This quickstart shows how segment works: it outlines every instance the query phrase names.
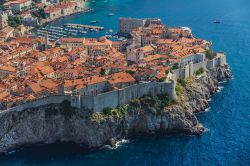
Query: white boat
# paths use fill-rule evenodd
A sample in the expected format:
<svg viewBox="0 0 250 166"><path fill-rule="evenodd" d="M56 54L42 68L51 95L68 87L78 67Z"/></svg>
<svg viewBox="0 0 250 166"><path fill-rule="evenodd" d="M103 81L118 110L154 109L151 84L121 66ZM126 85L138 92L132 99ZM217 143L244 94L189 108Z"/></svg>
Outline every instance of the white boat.
<svg viewBox="0 0 250 166"><path fill-rule="evenodd" d="M83 31L81 30L78 32L85 34L87 33L87 31Z"/></svg>
<svg viewBox="0 0 250 166"><path fill-rule="evenodd" d="M108 16L113 16L115 14L113 13L109 13Z"/></svg>
<svg viewBox="0 0 250 166"><path fill-rule="evenodd" d="M94 20L89 22L92 24L94 24L98 22Z"/></svg>
<svg viewBox="0 0 250 166"><path fill-rule="evenodd" d="M216 20L212 23L219 24L221 23L220 20Z"/></svg>

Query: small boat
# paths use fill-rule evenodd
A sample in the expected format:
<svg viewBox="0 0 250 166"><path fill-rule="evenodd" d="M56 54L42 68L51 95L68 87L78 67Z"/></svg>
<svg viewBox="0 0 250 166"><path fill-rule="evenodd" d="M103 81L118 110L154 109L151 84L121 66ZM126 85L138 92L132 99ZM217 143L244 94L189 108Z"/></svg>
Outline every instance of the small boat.
<svg viewBox="0 0 250 166"><path fill-rule="evenodd" d="M220 24L220 20L216 20L212 23L219 24Z"/></svg>
<svg viewBox="0 0 250 166"><path fill-rule="evenodd" d="M125 40L125 37L121 37L116 40L121 41Z"/></svg>
<svg viewBox="0 0 250 166"><path fill-rule="evenodd" d="M83 31L81 30L78 32L85 34L87 33L87 31Z"/></svg>
<svg viewBox="0 0 250 166"><path fill-rule="evenodd" d="M104 36L108 39L112 38L112 35L106 35Z"/></svg>
<svg viewBox="0 0 250 166"><path fill-rule="evenodd" d="M89 22L92 24L94 24L98 22L94 20Z"/></svg>
<svg viewBox="0 0 250 166"><path fill-rule="evenodd" d="M113 30L111 29L108 30L109 33L113 33Z"/></svg>
<svg viewBox="0 0 250 166"><path fill-rule="evenodd" d="M108 16L113 16L115 14L113 13L109 13Z"/></svg>

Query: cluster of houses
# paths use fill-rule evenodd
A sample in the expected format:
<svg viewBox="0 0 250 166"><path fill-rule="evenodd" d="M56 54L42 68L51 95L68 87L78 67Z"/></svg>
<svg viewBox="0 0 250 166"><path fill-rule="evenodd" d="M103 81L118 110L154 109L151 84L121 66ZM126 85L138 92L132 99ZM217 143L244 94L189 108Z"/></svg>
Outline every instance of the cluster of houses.
<svg viewBox="0 0 250 166"><path fill-rule="evenodd" d="M160 81L170 77L173 67L180 67L191 62L196 63L206 60L205 51L210 48L210 42L193 37L191 30L187 28L170 28L160 23L159 20L152 20L148 23L143 25L139 24L129 32L130 38L124 41L111 41L105 37L95 38L61 38L58 43L49 42L47 38L41 38L28 36L18 37L11 37L6 41L0 43L0 103L9 107L25 102L34 100L52 95L72 95L76 94L90 96L95 96L101 93L124 88L141 82ZM126 23L121 23L126 29ZM128 32L124 30L120 32Z"/></svg>
<svg viewBox="0 0 250 166"><path fill-rule="evenodd" d="M79 12L84 11L85 5L85 0L76 0L64 1L60 2L59 0L38 0L34 1L30 0L11 0L7 1L3 4L3 8L0 11L0 42L4 42L13 37L22 37L30 33L30 31L33 27L37 27L42 24L48 22L52 21L61 17L73 14ZM15 22L17 26L9 25L8 21L9 22Z"/></svg>
<svg viewBox="0 0 250 166"><path fill-rule="evenodd" d="M70 15L79 12L83 11L84 9L85 0L60 1L58 0L34 0L36 1L30 0L11 0L4 3L3 6L4 7L0 14L0 21L3 20L7 21L7 15L17 16L21 16L22 21L21 19L23 25L36 27L37 26L41 23L52 21L61 17ZM0 26L1 28L1 24L0 22Z"/></svg>

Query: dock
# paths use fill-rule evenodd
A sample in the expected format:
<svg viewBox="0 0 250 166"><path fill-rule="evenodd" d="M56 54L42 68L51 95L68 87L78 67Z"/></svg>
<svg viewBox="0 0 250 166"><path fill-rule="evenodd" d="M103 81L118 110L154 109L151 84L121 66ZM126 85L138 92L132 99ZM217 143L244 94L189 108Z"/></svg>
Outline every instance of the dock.
<svg viewBox="0 0 250 166"><path fill-rule="evenodd" d="M77 24L64 24L65 27L74 28L81 28L87 30L91 30L98 31L103 30L106 28L99 26L93 26L89 25Z"/></svg>

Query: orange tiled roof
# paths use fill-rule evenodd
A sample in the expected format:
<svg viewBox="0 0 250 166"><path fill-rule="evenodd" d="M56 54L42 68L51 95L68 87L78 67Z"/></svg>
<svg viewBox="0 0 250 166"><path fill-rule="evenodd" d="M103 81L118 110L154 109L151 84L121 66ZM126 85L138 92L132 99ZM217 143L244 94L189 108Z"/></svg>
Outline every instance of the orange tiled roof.
<svg viewBox="0 0 250 166"><path fill-rule="evenodd" d="M12 73L16 72L16 69L14 67L7 65L2 65L4 66L0 66L0 70L11 72L14 72Z"/></svg>
<svg viewBox="0 0 250 166"><path fill-rule="evenodd" d="M125 83L131 82L135 82L135 79L128 73L124 72L120 72L118 73L117 73L107 76L107 78L110 84Z"/></svg>

